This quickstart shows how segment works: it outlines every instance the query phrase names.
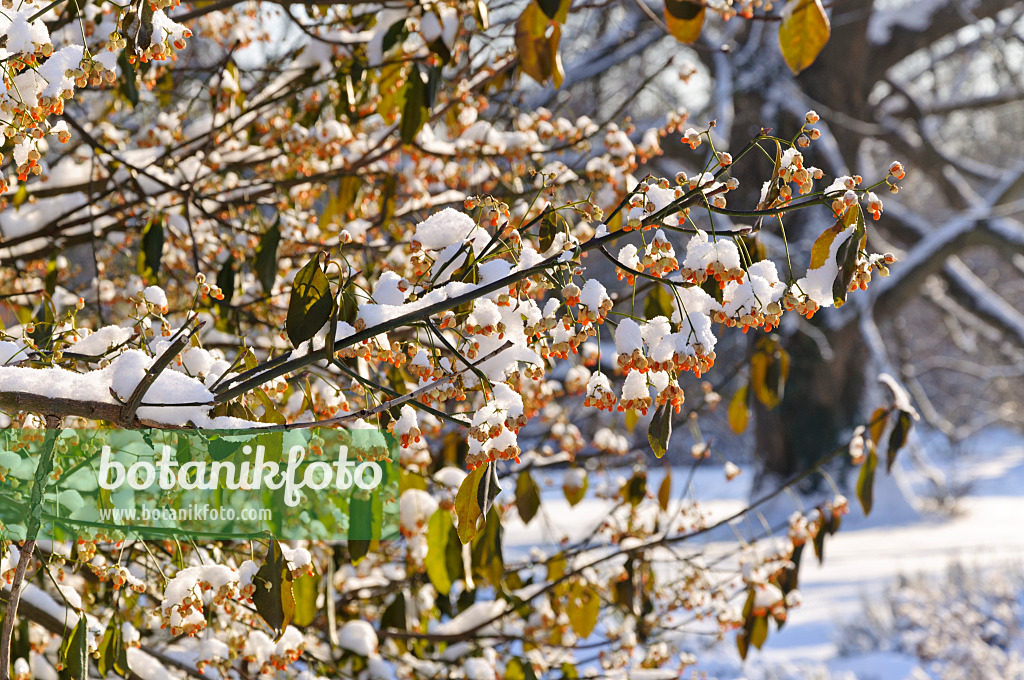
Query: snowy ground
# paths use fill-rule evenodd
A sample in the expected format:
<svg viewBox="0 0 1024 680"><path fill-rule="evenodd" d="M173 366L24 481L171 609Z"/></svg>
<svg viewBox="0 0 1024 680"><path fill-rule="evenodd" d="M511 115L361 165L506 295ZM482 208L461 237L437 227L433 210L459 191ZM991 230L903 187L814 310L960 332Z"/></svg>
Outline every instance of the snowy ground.
<svg viewBox="0 0 1024 680"><path fill-rule="evenodd" d="M718 678L795 679L921 680L938 676L926 674L914 657L890 652L876 652L844 657L837 654L838 623L862 616L867 602L879 600L898 577L925 573L939 578L954 562L969 568L1024 564L1024 437L998 429L979 436L955 457L933 452L932 461L951 483L965 484L968 492L957 501L956 514L929 512L914 513L880 498L869 520L861 517L855 500L840 532L827 543L823 566L812 559L804 560L799 578L804 605L792 612L783 631L773 631L762 651L751 650L746 663L741 664L731 640L701 654L701 669ZM544 529L548 540L559 537L563 530L571 537L581 535L604 517L608 503L589 498L572 509L554 490L545 499L549 522ZM694 481L698 496L715 518L741 509L747 497L752 470L727 485L718 466L699 471ZM509 526L506 535L507 545L524 547L546 542L538 537L536 521L531 527ZM902 466L902 482L919 493L927 490L927 482L906 464ZM661 475L652 471L647 487L656 489ZM674 470L673 478L678 486L686 476L686 470Z"/></svg>

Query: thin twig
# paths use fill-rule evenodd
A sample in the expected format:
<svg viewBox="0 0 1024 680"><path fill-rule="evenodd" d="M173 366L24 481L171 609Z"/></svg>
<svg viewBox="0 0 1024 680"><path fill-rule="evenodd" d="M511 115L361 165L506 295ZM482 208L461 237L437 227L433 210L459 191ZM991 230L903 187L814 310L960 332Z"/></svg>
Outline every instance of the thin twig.
<svg viewBox="0 0 1024 680"><path fill-rule="evenodd" d="M122 407L120 413L120 421L127 422L132 420L145 395L155 382L158 377L198 330L203 326L205 322L199 322L195 327L190 329L188 322L182 328L178 335L154 362Z"/></svg>
<svg viewBox="0 0 1024 680"><path fill-rule="evenodd" d="M34 550L41 522L43 493L52 468L56 441L59 431L60 418L48 414L46 418L47 431L42 447L34 478L31 494L25 540L22 546L19 560L10 587L10 593L6 606L2 630L0 634L0 680L9 680L11 660L11 642L25 575Z"/></svg>

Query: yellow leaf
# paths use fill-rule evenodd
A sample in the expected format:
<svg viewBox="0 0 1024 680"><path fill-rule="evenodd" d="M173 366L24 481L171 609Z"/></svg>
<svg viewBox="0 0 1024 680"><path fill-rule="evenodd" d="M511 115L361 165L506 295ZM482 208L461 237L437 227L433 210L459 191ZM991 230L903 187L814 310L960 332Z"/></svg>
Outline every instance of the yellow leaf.
<svg viewBox="0 0 1024 680"><path fill-rule="evenodd" d="M666 475L659 487L658 496L658 501L660 506L663 511L667 511L671 495L671 473L670 468L666 468Z"/></svg>
<svg viewBox="0 0 1024 680"><path fill-rule="evenodd" d="M596 626L600 614L601 600L593 586L583 584L576 581L569 593L570 601L567 610L568 617L574 631L579 638L586 638L591 634Z"/></svg>
<svg viewBox="0 0 1024 680"><path fill-rule="evenodd" d="M820 0L791 0L784 10L779 32L780 50L786 62L796 75L812 64L827 42L830 36L830 24Z"/></svg>
<svg viewBox="0 0 1024 680"><path fill-rule="evenodd" d="M625 425L628 431L631 435L635 430L638 421L639 415L635 409L628 409L625 414Z"/></svg>
<svg viewBox="0 0 1024 680"><path fill-rule="evenodd" d="M873 412L870 421L870 439L877 444L881 442L881 439L888 421L888 414L887 409L880 407Z"/></svg>
<svg viewBox="0 0 1024 680"><path fill-rule="evenodd" d="M564 78L564 73L558 48L560 43L561 29L560 25L550 20L536 2L530 2L516 23L515 43L519 54L519 66L522 71L541 84L552 78L556 88L560 86Z"/></svg>
<svg viewBox="0 0 1024 680"><path fill-rule="evenodd" d="M812 247L810 264L809 269L817 269L825 265L828 259L831 246L837 235L842 232L847 228L842 220L838 220L835 224L824 231L815 241Z"/></svg>
<svg viewBox="0 0 1024 680"><path fill-rule="evenodd" d="M750 359L750 384L754 392L754 396L767 408L771 409L776 407L783 396L786 381L788 377L790 360L788 352L777 342L764 337L759 343L756 351Z"/></svg>
<svg viewBox="0 0 1024 680"><path fill-rule="evenodd" d="M679 41L685 43L693 43L699 38L705 16L705 9L702 4L685 0L665 0L665 20L670 33Z"/></svg>
<svg viewBox="0 0 1024 680"><path fill-rule="evenodd" d="M747 398L748 386L744 385L735 394L730 402L728 410L728 421L731 428L736 434L740 434L744 432L747 426L749 416L749 412L747 406Z"/></svg>

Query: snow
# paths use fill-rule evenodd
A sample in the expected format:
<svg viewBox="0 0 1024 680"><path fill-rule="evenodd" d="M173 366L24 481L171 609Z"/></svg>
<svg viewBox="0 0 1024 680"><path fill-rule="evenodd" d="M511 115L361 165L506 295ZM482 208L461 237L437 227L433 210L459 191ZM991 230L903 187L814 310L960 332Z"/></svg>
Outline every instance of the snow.
<svg viewBox="0 0 1024 680"><path fill-rule="evenodd" d="M152 366L154 359L141 350L131 349L119 354L107 367L83 373L77 373L60 367L36 368L13 366L0 366L0 380L5 392L24 392L55 399L68 399L81 402L116 405L111 390L122 400L128 399ZM213 403L213 395L203 383L183 373L172 370L163 370L157 377L146 393L137 414L141 420L168 425L185 425L190 422L199 427L218 429L245 429L259 424L232 417L211 417L207 414Z"/></svg>
<svg viewBox="0 0 1024 680"><path fill-rule="evenodd" d="M591 278L586 281L580 293L580 303L591 310L595 310L599 308L602 303L610 299L604 286L595 278Z"/></svg>
<svg viewBox="0 0 1024 680"><path fill-rule="evenodd" d="M791 610L783 630L772 628L763 650L751 649L745 664L737 656L733 633L713 647L697 650L697 671L725 680L791 680L810 678L826 680L876 679L893 680L935 680L941 676L912 656L887 650L841 656L838 636L845 622L863 620L865 603L875 603L899 577L920 574L936 579L958 562L968 568L1021 563L1024 559L1024 532L1020 532L1020 517L1024 515L1024 441L1020 434L998 429L977 434L969 457L938 461L952 482L971 481L970 493L959 500L959 513L953 516L890 510L877 504L897 490L879 467L876 491L876 506L870 518L863 517L851 491L851 510L837 535L827 538L824 562L820 567L812 555L805 555L800 571L801 606ZM508 517L505 528L506 559L533 550L556 550L564 537L573 542L586 536L614 510L614 501L589 494L575 506L570 506L557 486L545 484L543 474L534 472L551 525L524 525L514 514ZM745 506L755 472L747 466L733 482L727 482L720 466L698 467L692 486L712 523ZM737 548L731 533L724 533L700 548L708 562ZM928 483L910 467L903 452L894 469L904 485L921 491ZM567 469L564 482L581 485L582 468ZM653 469L648 471L648 489L657 489L664 473ZM777 509L783 518L794 509L794 500L785 497ZM590 481L591 490L601 486L608 473L593 472ZM704 637L683 635L679 640L699 645ZM673 480L686 479L689 467L673 471ZM778 593L768 592L760 596L765 606ZM814 500L804 500L804 511L813 507Z"/></svg>
<svg viewBox="0 0 1024 680"><path fill-rule="evenodd" d="M134 330L113 325L108 325L100 328L83 337L69 346L69 351L87 356L98 356L103 354L112 347L118 346L130 339ZM2 349L0 351L0 363L3 363Z"/></svg>
<svg viewBox="0 0 1024 680"><path fill-rule="evenodd" d="M630 371L625 379L622 390L622 400L627 401L647 398L649 395L649 390L645 374L638 371Z"/></svg>
<svg viewBox="0 0 1024 680"><path fill-rule="evenodd" d="M403 278L394 272L390 271L386 271L381 274L376 283L373 290L372 297L375 302L386 305L403 305L408 295L409 289L407 283L404 293L401 289Z"/></svg>
<svg viewBox="0 0 1024 680"><path fill-rule="evenodd" d="M472 631L478 631L482 636L494 631L493 624L488 623L500 616L506 611L507 606L504 600L493 600L475 603L450 620L439 623L430 621L429 633L440 635L457 635Z"/></svg>
<svg viewBox="0 0 1024 680"><path fill-rule="evenodd" d="M883 45L889 42L893 30L899 28L914 32L924 31L930 24L933 16L944 8L948 11L954 11L946 0L891 0L878 7L874 7L868 20L867 37L869 42L876 45Z"/></svg>
<svg viewBox="0 0 1024 680"><path fill-rule="evenodd" d="M409 433L413 428L417 428L418 422L416 411L410 405L404 405L400 411L400 417L395 421L394 428L395 432L400 435Z"/></svg>
<svg viewBox="0 0 1024 680"><path fill-rule="evenodd" d="M786 286L780 282L775 264L770 260L765 259L754 263L748 267L748 274L742 283L728 282L723 292L723 299L722 310L728 317L734 317L741 313L759 310L763 312L770 302L779 302L785 292Z"/></svg>
<svg viewBox="0 0 1024 680"><path fill-rule="evenodd" d="M638 250L636 246L632 244L627 244L620 249L616 259L621 263L627 267L634 270L639 270L640 262L638 254Z"/></svg>
<svg viewBox="0 0 1024 680"><path fill-rule="evenodd" d="M17 363L28 357L25 351L25 345L19 341L12 341L2 340L0 343L0 366L10 363Z"/></svg>
<svg viewBox="0 0 1024 680"><path fill-rule="evenodd" d="M352 620L342 625L338 632L338 645L342 648L348 650L365 657L373 656L376 652L378 641L376 632L368 622L360 620Z"/></svg>
<svg viewBox="0 0 1024 680"><path fill-rule="evenodd" d="M438 507L438 503L429 492L414 488L403 491L400 498L400 522L403 532L411 534L424 529L430 518Z"/></svg>
<svg viewBox="0 0 1024 680"><path fill-rule="evenodd" d="M417 225L411 240L420 244L423 248L433 250L441 250L454 244L461 243L478 228L476 222L469 216L452 208L445 208L429 217Z"/></svg>
<svg viewBox="0 0 1024 680"><path fill-rule="evenodd" d="M150 304L159 309L166 309L168 304L167 298L165 292L158 286L153 285L146 288L142 292L143 298Z"/></svg>
<svg viewBox="0 0 1024 680"><path fill-rule="evenodd" d="M715 240L709 240L707 233L699 229L687 242L685 259L682 264L684 268L696 271L704 270L709 265L715 262L721 263L727 269L740 268L740 261L739 252L735 244L730 240L726 238Z"/></svg>
<svg viewBox="0 0 1024 680"><path fill-rule="evenodd" d="M618 327L615 332L615 338L616 348L618 353L627 355L631 354L636 350L641 349L643 345L642 331L638 323L631 319L625 318L620 322Z"/></svg>
<svg viewBox="0 0 1024 680"><path fill-rule="evenodd" d="M464 663L464 671L466 680L495 680L496 677L494 668L484 659L480 658L468 658Z"/></svg>

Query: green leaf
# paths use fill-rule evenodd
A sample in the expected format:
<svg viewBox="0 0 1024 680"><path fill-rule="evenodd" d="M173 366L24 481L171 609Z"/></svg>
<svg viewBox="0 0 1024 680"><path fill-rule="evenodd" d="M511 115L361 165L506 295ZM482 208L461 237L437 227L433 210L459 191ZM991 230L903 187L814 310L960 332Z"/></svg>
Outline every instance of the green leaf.
<svg viewBox="0 0 1024 680"><path fill-rule="evenodd" d="M912 423L912 415L906 411L900 410L889 437L887 460L887 472L890 472L899 450L905 445Z"/></svg>
<svg viewBox="0 0 1024 680"><path fill-rule="evenodd" d="M584 639L590 636L596 626L599 617L601 605L600 597L594 588L578 581L573 584L569 592L569 602L566 611L574 631L579 638Z"/></svg>
<svg viewBox="0 0 1024 680"><path fill-rule="evenodd" d="M112 616L98 648L97 666L101 677L106 677L110 672L122 677L128 677L130 673L127 656L127 651L122 638L121 622L117 616Z"/></svg>
<svg viewBox="0 0 1024 680"><path fill-rule="evenodd" d="M633 475L622 487L622 494L625 500L635 507L644 499L646 492L646 472L642 470L638 470Z"/></svg>
<svg viewBox="0 0 1024 680"><path fill-rule="evenodd" d="M748 653L749 646L746 633L742 630L737 633L736 641L738 650L741 660L745 660Z"/></svg>
<svg viewBox="0 0 1024 680"><path fill-rule="evenodd" d="M383 186L380 196L380 206L379 219L382 226L387 227L395 217L397 190L397 177L393 174L389 174L383 181Z"/></svg>
<svg viewBox="0 0 1024 680"><path fill-rule="evenodd" d="M856 226L851 236L840 245L836 254L836 260L839 270L832 289L834 303L837 308L845 303L854 274L857 268L856 264L859 252L863 247L863 242L866 238L866 232L863 220L863 216L858 205L853 205L846 217L854 217Z"/></svg>
<svg viewBox="0 0 1024 680"><path fill-rule="evenodd" d="M829 528L829 523L824 517L824 509L819 507L819 512L821 512L823 519L822 523L814 537L813 542L814 551L819 563L822 564L824 555L824 540Z"/></svg>
<svg viewBox="0 0 1024 680"><path fill-rule="evenodd" d="M782 55L794 74L798 74L813 63L830 38L830 24L820 0L790 0L783 12L779 30L779 42Z"/></svg>
<svg viewBox="0 0 1024 680"><path fill-rule="evenodd" d="M55 292L59 274L57 258L57 254L54 253L47 265L46 274L44 284L47 295L52 296Z"/></svg>
<svg viewBox="0 0 1024 680"><path fill-rule="evenodd" d="M788 566L784 569L779 581L779 586L784 595L789 593L789 592L798 588L798 580L800 563L805 543L795 547L790 558L791 566Z"/></svg>
<svg viewBox="0 0 1024 680"><path fill-rule="evenodd" d="M395 597L382 614L380 621L381 628L399 630L407 630L407 606L404 593L400 591Z"/></svg>
<svg viewBox="0 0 1024 680"><path fill-rule="evenodd" d="M266 560L254 576L253 581L255 588L252 598L256 611L268 626L280 637L294 616L295 610L295 603L291 581L291 575L277 539L272 539Z"/></svg>
<svg viewBox="0 0 1024 680"><path fill-rule="evenodd" d="M523 661L518 658L513 658L508 662L504 676L504 680L538 680L531 662L527 661Z"/></svg>
<svg viewBox="0 0 1024 680"><path fill-rule="evenodd" d="M524 469L518 476L516 487L516 504L517 510L524 524L528 524L536 514L540 505L540 492L538 487L528 470Z"/></svg>
<svg viewBox="0 0 1024 680"><path fill-rule="evenodd" d="M254 274L260 283L265 294L271 294L278 268L278 258L277 254L281 236L279 228L279 218L262 236L257 247L253 267Z"/></svg>
<svg viewBox="0 0 1024 680"><path fill-rule="evenodd" d="M485 469L486 471L477 489L477 500L482 515L486 518L493 503L497 497L501 490L497 473L497 465L492 461L486 464Z"/></svg>
<svg viewBox="0 0 1024 680"><path fill-rule="evenodd" d="M320 225L342 224L355 215L354 209L359 200L363 185L361 178L354 175L349 175L341 178L338 183L338 189L330 197L318 221Z"/></svg>
<svg viewBox="0 0 1024 680"><path fill-rule="evenodd" d="M18 188L11 202L12 206L16 208L25 203L29 197L27 189L25 184L19 184Z"/></svg>
<svg viewBox="0 0 1024 680"><path fill-rule="evenodd" d="M218 300L217 302L222 314L227 313L234 294L236 281L235 262L233 254L229 253L228 257L221 266L216 279L216 285L223 291L223 300Z"/></svg>
<svg viewBox="0 0 1024 680"><path fill-rule="evenodd" d="M748 594L742 610L742 617L745 623L745 626L749 627L754 604L756 600L756 592L753 585L748 588Z"/></svg>
<svg viewBox="0 0 1024 680"><path fill-rule="evenodd" d="M137 106L139 102L139 91L137 85L137 79L135 65L129 62L126 50L122 50L118 57L118 65L120 66L122 77L118 79L118 89L123 98L130 103L133 108Z"/></svg>
<svg viewBox="0 0 1024 680"><path fill-rule="evenodd" d="M550 249L553 244L558 231L557 226L557 215L553 210L548 210L542 218L539 227L539 242L540 248L539 252L543 253Z"/></svg>
<svg viewBox="0 0 1024 680"><path fill-rule="evenodd" d="M842 515L837 512L832 512L829 520L826 526L829 536L836 534L840 528L842 520Z"/></svg>
<svg viewBox="0 0 1024 680"><path fill-rule="evenodd" d="M755 617L753 623L750 638L750 643L754 645L757 649L761 649L768 635L768 617L765 615Z"/></svg>
<svg viewBox="0 0 1024 680"><path fill-rule="evenodd" d="M280 412L277 406L264 390L258 389L251 392L264 407L264 411L262 416L260 416L260 421L275 424L282 425L286 422L286 418Z"/></svg>
<svg viewBox="0 0 1024 680"><path fill-rule="evenodd" d="M659 316L671 319L674 312L674 299L672 294L668 291L666 287L656 283L648 293L644 303L644 318L649 321Z"/></svg>
<svg viewBox="0 0 1024 680"><path fill-rule="evenodd" d="M877 465L877 456L873 443L867 444L868 452L866 458L861 467L856 486L856 491L858 499L861 505L865 516L870 514L873 504L873 492L874 476Z"/></svg>
<svg viewBox="0 0 1024 680"><path fill-rule="evenodd" d="M425 562L428 578L439 594L447 596L451 589L452 581L448 571L447 561L448 543L453 527L450 511L439 507L433 514L429 520L427 534L427 542L428 550Z"/></svg>
<svg viewBox="0 0 1024 680"><path fill-rule="evenodd" d="M449 514L449 530L445 555L446 568L450 581L454 582L459 579L464 579L466 575L465 567L465 563L463 559L463 546L456 527Z"/></svg>
<svg viewBox="0 0 1024 680"><path fill-rule="evenodd" d="M516 24L515 42L519 57L519 68L540 84L544 84L549 78L553 80L555 88L559 88L564 78L564 73L558 49L561 35L561 26L557 23L551 22L536 2L529 2Z"/></svg>
<svg viewBox="0 0 1024 680"><path fill-rule="evenodd" d="M447 65L451 58L451 53L447 45L442 38L438 38L427 44L429 50L437 56L441 64Z"/></svg>
<svg viewBox="0 0 1024 680"><path fill-rule="evenodd" d="M29 629L29 620L24 617L20 617L16 628L13 632L13 638L11 647L10 658L14 660L21 658L29 660L32 646Z"/></svg>
<svg viewBox="0 0 1024 680"><path fill-rule="evenodd" d="M881 443L881 439L889 419L889 411L884 407L879 407L873 413L869 421L870 425L869 434L872 441L877 445Z"/></svg>
<svg viewBox="0 0 1024 680"><path fill-rule="evenodd" d="M583 484L578 488L572 487L568 487L563 484L563 493L570 506L574 506L580 502L585 496L589 485L589 479L585 474L583 477Z"/></svg>
<svg viewBox="0 0 1024 680"><path fill-rule="evenodd" d="M149 282L156 283L160 274L162 253L164 248L165 235L161 217L154 217L148 220L142 232L141 246L137 264L137 273Z"/></svg>
<svg viewBox="0 0 1024 680"><path fill-rule="evenodd" d="M665 0L664 16L668 30L679 42L690 43L696 42L700 35L705 16L705 8L702 3L694 2L687 0Z"/></svg>
<svg viewBox="0 0 1024 680"><path fill-rule="evenodd" d="M302 575L292 583L292 587L295 606L295 610L292 623L297 626L304 627L312 624L316 618L320 579L315 575Z"/></svg>
<svg viewBox="0 0 1024 680"><path fill-rule="evenodd" d="M286 330L290 341L296 346L313 337L327 322L333 313L334 301L326 275L321 268L318 254L306 264L295 276L293 283L286 323Z"/></svg>
<svg viewBox="0 0 1024 680"><path fill-rule="evenodd" d="M670 403L666 403L659 406L655 411L649 425L648 434L648 440L656 457L660 458L665 455L672 432L672 418L675 413L674 408Z"/></svg>
<svg viewBox="0 0 1024 680"><path fill-rule="evenodd" d="M393 47L399 43L403 37L403 35L407 35L406 26L406 21L404 18L390 26L384 36L382 42L382 53L387 53Z"/></svg>
<svg viewBox="0 0 1024 680"><path fill-rule="evenodd" d="M502 551L502 540L503 532L498 511L492 506L485 518L484 526L473 539L471 546L472 567L474 574L489 582L496 590L501 588L501 583L505 572Z"/></svg>
<svg viewBox="0 0 1024 680"><path fill-rule="evenodd" d="M68 636L64 638L59 653L60 660L64 665L64 669L60 671L58 676L60 680L86 680L88 676L89 653L88 648L88 624L85 616L82 612L78 622Z"/></svg>
<svg viewBox="0 0 1024 680"><path fill-rule="evenodd" d="M747 426L749 418L748 399L748 385L744 385L736 392L730 402L728 409L727 416L730 427L736 434L740 434L744 432Z"/></svg>
<svg viewBox="0 0 1024 680"><path fill-rule="evenodd" d="M409 74L405 89L405 100L400 129L402 143L411 144L429 117L429 107L427 97L427 89L418 66L414 64Z"/></svg>
<svg viewBox="0 0 1024 680"><path fill-rule="evenodd" d="M348 542L349 558L353 564L358 564L373 549L379 545L383 523L383 512L382 499L379 493L366 494L354 493L349 503L349 510L350 524L348 532L349 538Z"/></svg>

